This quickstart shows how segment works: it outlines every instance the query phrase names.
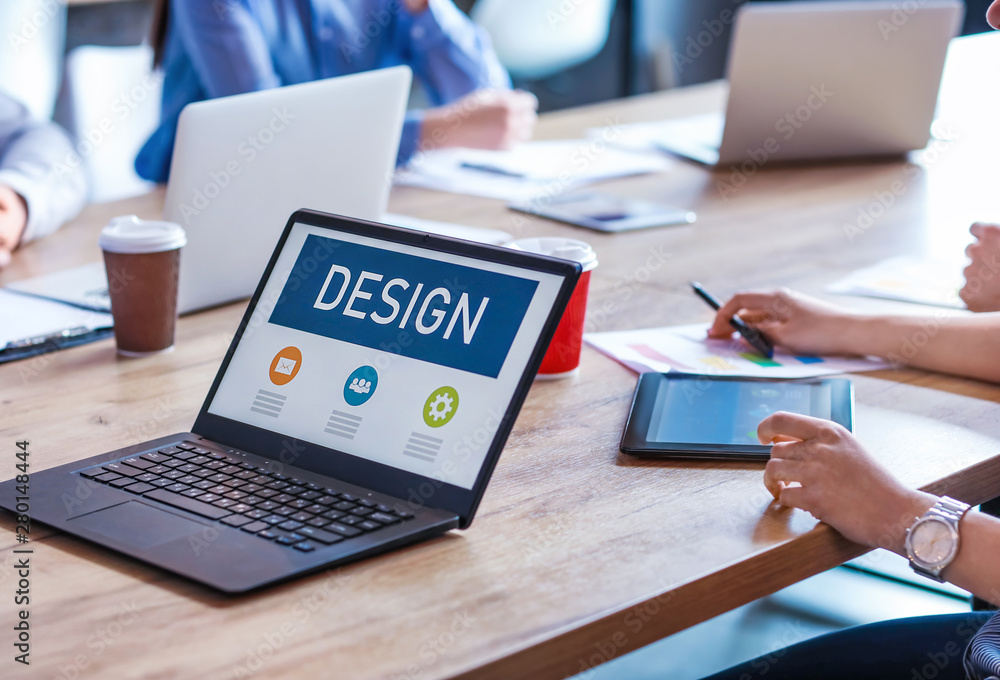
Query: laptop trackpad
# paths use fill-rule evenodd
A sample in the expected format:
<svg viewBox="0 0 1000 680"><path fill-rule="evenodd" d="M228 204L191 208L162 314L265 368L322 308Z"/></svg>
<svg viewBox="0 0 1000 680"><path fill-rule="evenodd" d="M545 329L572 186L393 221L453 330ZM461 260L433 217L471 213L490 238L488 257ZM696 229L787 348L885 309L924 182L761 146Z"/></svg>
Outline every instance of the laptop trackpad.
<svg viewBox="0 0 1000 680"><path fill-rule="evenodd" d="M130 501L74 518L69 522L90 531L142 549L147 549L204 530L205 526L199 523L136 501Z"/></svg>

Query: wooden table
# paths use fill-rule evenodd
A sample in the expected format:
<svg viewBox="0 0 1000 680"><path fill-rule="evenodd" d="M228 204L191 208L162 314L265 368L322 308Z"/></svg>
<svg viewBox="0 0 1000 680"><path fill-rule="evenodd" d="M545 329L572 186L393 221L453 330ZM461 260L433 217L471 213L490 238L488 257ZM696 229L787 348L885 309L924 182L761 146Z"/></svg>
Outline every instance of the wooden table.
<svg viewBox="0 0 1000 680"><path fill-rule="evenodd" d="M3 677L53 678L378 678L564 678L844 562L864 552L806 514L777 507L761 484L761 464L635 461L616 451L636 376L605 356L585 348L580 377L533 386L471 529L242 598L230 599L65 535L35 527L31 579L32 664L29 670L11 663L13 521L0 517L0 618ZM944 143L916 169L899 162L763 169L725 201L714 184L727 176L680 162L671 172L608 183L603 189L687 206L699 212L697 225L607 236L508 213L500 202L403 188L394 190L390 210L529 234L583 237L594 245L601 260L592 282L588 327L595 331L707 321L709 313L686 287L696 277L722 296L744 287L792 285L811 293L853 269L899 253L960 252L993 172L999 138L987 134L987 117L963 114L957 141ZM0 367L0 478L14 475L14 441L30 440L33 471L190 427L243 310L238 304L181 319L176 352L139 361L117 358L111 340ZM916 371L902 370L856 375L858 436L877 457L907 483L977 503L995 495L1000 483L1000 387ZM60 234L26 248L0 282L99 258L94 234L111 214L159 215L160 193L119 204L91 207ZM719 109L725 92L717 84L544 116L540 137L567 137L609 119L629 122ZM852 241L843 227L889 192L893 195L883 215ZM987 94L965 86L941 110L973 113ZM970 73L1000 73L1000 42L989 42L990 63L975 60Z"/></svg>

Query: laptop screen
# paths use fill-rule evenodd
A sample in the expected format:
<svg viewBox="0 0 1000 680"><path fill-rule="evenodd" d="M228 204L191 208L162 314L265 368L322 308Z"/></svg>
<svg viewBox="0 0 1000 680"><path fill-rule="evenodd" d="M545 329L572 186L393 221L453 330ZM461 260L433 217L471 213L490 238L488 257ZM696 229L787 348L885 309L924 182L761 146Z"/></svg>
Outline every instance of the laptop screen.
<svg viewBox="0 0 1000 680"><path fill-rule="evenodd" d="M256 303L246 329L207 409L209 413L471 490L565 279L561 276L299 223L294 224Z"/></svg>

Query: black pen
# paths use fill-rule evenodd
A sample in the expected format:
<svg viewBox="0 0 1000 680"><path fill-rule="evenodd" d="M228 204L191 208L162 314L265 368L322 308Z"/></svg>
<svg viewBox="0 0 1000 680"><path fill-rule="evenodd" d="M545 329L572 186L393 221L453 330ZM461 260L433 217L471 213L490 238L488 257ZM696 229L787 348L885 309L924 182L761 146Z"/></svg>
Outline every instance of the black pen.
<svg viewBox="0 0 1000 680"><path fill-rule="evenodd" d="M739 332L742 337L758 352L769 359L773 357L774 350L772 342L762 332L749 326L737 316L734 315L730 320L730 325ZM714 310L718 311L721 307L720 303L697 282L691 282L691 286L694 292Z"/></svg>

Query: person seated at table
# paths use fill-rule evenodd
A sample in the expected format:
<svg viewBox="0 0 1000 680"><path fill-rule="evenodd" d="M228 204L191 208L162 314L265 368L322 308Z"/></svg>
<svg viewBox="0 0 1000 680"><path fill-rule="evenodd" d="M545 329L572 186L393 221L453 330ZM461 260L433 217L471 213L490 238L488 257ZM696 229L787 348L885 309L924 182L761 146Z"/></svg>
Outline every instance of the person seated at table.
<svg viewBox="0 0 1000 680"><path fill-rule="evenodd" d="M780 346L799 354L854 355L872 356L923 369L996 382L1000 382L1000 312L958 316L938 316L880 315L857 313L790 290L737 294L720 308L708 335L715 338L729 338L734 331L728 320L736 313L747 323L759 329Z"/></svg>
<svg viewBox="0 0 1000 680"><path fill-rule="evenodd" d="M977 240L967 248L966 254L972 261L964 271L966 283L960 292L960 296L970 310L976 312L989 312L1000 311L1000 224L974 223L970 230Z"/></svg>
<svg viewBox="0 0 1000 680"><path fill-rule="evenodd" d="M31 240L47 235L78 214L85 202L87 189L85 175L68 136L56 123L35 121L25 106L7 94L0 92L0 268L9 265L15 249Z"/></svg>
<svg viewBox="0 0 1000 680"><path fill-rule="evenodd" d="M536 117L537 100L530 93L510 90L510 78L499 62L487 35L448 0L171 0L158 0L152 38L156 64L165 70L160 124L140 151L135 163L138 175L159 183L167 181L179 114L185 105L193 102L403 64L410 66L434 108L409 112L404 125L396 164L406 164L416 151L445 146L503 149L530 138Z"/></svg>
<svg viewBox="0 0 1000 680"><path fill-rule="evenodd" d="M804 509L851 540L872 548L885 548L912 558L905 543L908 532L940 499L934 495L907 488L874 460L851 433L836 423L781 411L766 418L757 429L760 442L773 445L763 482L783 507ZM858 314L788 290L769 293L740 293L720 308L709 334L717 339L733 335L729 320L735 314L791 351L812 354L858 354L893 359L912 366L1000 383L1000 313L941 318ZM857 627L815 638L711 676L708 680L748 680L766 668L769 680L804 678L815 680L850 677L855 680L923 677L982 680L1000 675L1000 618L978 613L901 619ZM1000 520L978 512L965 512L957 522L960 541L955 558L938 573L942 578L1000 605L1000 572L994 564L1000 553Z"/></svg>

